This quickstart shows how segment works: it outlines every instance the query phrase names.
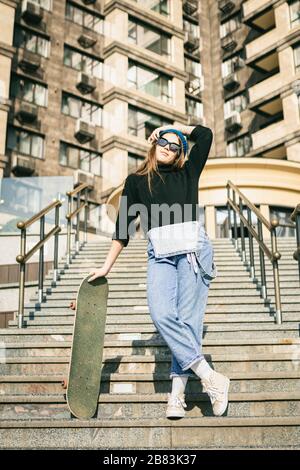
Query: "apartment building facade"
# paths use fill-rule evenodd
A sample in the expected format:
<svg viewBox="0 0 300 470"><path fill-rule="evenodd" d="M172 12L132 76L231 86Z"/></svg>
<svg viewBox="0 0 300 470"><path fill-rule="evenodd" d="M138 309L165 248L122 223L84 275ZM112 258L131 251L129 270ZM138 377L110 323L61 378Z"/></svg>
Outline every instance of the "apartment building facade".
<svg viewBox="0 0 300 470"><path fill-rule="evenodd" d="M112 230L124 178L137 167L144 158L149 147L146 140L154 128L161 125L180 123L194 125L201 123L212 128L214 139L209 158L199 182L199 202L209 235L213 238L228 235L226 225L226 182L231 179L268 218L275 213L285 222L300 198L300 1L260 0L235 1L195 0L24 0L20 1L0 0L1 29L4 33L0 43L0 79L2 84L0 147L0 164L3 177L75 175L75 181L88 181L94 188L89 195L91 202L105 204L116 209L113 214L108 210Z"/></svg>

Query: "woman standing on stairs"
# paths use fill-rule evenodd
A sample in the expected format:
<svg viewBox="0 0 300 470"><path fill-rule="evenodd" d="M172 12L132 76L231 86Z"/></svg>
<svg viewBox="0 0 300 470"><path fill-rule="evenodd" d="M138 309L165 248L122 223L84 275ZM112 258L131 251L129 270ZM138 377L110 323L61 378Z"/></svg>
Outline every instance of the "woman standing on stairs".
<svg viewBox="0 0 300 470"><path fill-rule="evenodd" d="M172 381L172 391L168 395L166 417L184 417L186 405L185 400L185 387L189 376L199 376L203 390L209 395L214 415L219 416L225 413L228 403L229 378L215 371L210 367L202 353L203 322L210 283L216 276L216 268L213 258L213 246L199 218L198 193L199 178L207 160L213 137L211 129L202 125L192 126L175 125L177 127L164 126L156 128L147 141L152 144L145 160L135 173L128 174L124 185L111 248L101 269L92 271L90 281L109 272L122 249L128 245L130 235L135 232L134 220L140 215L141 224L148 241L147 300L151 317L158 331L169 347L172 354L170 377ZM187 160L188 144L185 135L195 142ZM73 301L69 307L76 308Z"/></svg>

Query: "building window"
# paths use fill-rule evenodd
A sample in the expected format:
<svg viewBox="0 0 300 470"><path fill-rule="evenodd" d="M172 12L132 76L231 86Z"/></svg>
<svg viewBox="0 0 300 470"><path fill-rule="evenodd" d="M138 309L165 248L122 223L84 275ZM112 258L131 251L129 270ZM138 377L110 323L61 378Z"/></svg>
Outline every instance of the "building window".
<svg viewBox="0 0 300 470"><path fill-rule="evenodd" d="M231 157L242 157L246 155L251 149L251 140L250 136L247 134L245 135L240 137L234 140L227 144L226 152L226 156Z"/></svg>
<svg viewBox="0 0 300 470"><path fill-rule="evenodd" d="M80 169L98 176L101 176L102 162L101 154L85 149L68 144L64 142L60 142L59 162L61 165L76 169Z"/></svg>
<svg viewBox="0 0 300 470"><path fill-rule="evenodd" d="M195 38L199 39L200 37L200 29L199 25L185 19L183 19L183 28L184 32L188 32L189 33Z"/></svg>
<svg viewBox="0 0 300 470"><path fill-rule="evenodd" d="M169 36L143 23L138 22L133 19L129 19L128 26L128 41L141 47L151 51L162 56L169 57L170 55L170 40Z"/></svg>
<svg viewBox="0 0 300 470"><path fill-rule="evenodd" d="M149 68L144 66L138 65L132 61L129 60L128 69L128 87L137 89L168 103L172 103L172 80L167 76Z"/></svg>
<svg viewBox="0 0 300 470"><path fill-rule="evenodd" d="M294 55L295 71L296 73L300 71L300 42L296 44L293 49L294 51Z"/></svg>
<svg viewBox="0 0 300 470"><path fill-rule="evenodd" d="M101 126L101 112L102 110L100 106L94 103L90 102L64 92L62 94L62 101L61 110L63 114L70 116L74 118L79 118L89 123L99 126Z"/></svg>
<svg viewBox="0 0 300 470"><path fill-rule="evenodd" d="M24 29L16 27L15 30L14 40L14 44L16 47L20 47L35 53L44 57L49 57L50 51L50 41L47 39L35 33L30 32Z"/></svg>
<svg viewBox="0 0 300 470"><path fill-rule="evenodd" d="M9 128L8 135L8 148L14 151L37 158L42 159L44 155L44 138L37 134L19 129L15 128Z"/></svg>
<svg viewBox="0 0 300 470"><path fill-rule="evenodd" d="M25 101L41 106L47 106L47 102L48 90L46 86L37 83L30 80L26 78L13 75L11 83L11 94L13 98L18 98Z"/></svg>
<svg viewBox="0 0 300 470"><path fill-rule="evenodd" d="M291 26L294 27L300 24L300 0L293 0L289 2L290 18Z"/></svg>
<svg viewBox="0 0 300 470"><path fill-rule="evenodd" d="M240 112L246 109L248 103L247 98L245 94L240 94L228 100L224 103L224 117L227 118L231 116L235 111Z"/></svg>
<svg viewBox="0 0 300 470"><path fill-rule="evenodd" d="M135 172L144 160L144 158L140 156L130 153L128 153L128 174Z"/></svg>
<svg viewBox="0 0 300 470"><path fill-rule="evenodd" d="M76 70L81 71L87 74L87 75L95 77L101 79L102 77L102 63L101 61L70 47L66 45L64 47L64 65L68 66Z"/></svg>
<svg viewBox="0 0 300 470"><path fill-rule="evenodd" d="M30 0L32 4L33 3L34 3L38 5L44 9L48 11L52 11L52 0Z"/></svg>
<svg viewBox="0 0 300 470"><path fill-rule="evenodd" d="M274 218L275 217L279 219L279 223L284 224L292 224L290 217L294 209L292 208L276 206L269 206L270 215L270 219ZM283 227L280 226L276 227L276 235L280 237L295 237L295 229L291 227Z"/></svg>
<svg viewBox="0 0 300 470"><path fill-rule="evenodd" d="M222 63L221 68L222 66L222 78L224 78L235 72L244 65L244 59L242 51L240 53L223 62Z"/></svg>
<svg viewBox="0 0 300 470"><path fill-rule="evenodd" d="M220 25L220 37L223 38L227 35L235 31L240 27L241 23L240 13L239 13L233 17Z"/></svg>
<svg viewBox="0 0 300 470"><path fill-rule="evenodd" d="M198 118L199 118L199 122L203 117L203 105L202 103L191 98L186 98L185 102L186 108L186 113L189 117Z"/></svg>
<svg viewBox="0 0 300 470"><path fill-rule="evenodd" d="M103 33L103 18L96 14L79 7L67 2L66 4L65 15L66 19L92 30L100 34Z"/></svg>
<svg viewBox="0 0 300 470"><path fill-rule="evenodd" d="M186 57L184 58L185 66L185 70L188 74L186 83L185 84L185 88L188 93L197 96L199 95L203 87L203 80L201 68L201 64L199 62Z"/></svg>
<svg viewBox="0 0 300 470"><path fill-rule="evenodd" d="M165 16L169 16L169 0L133 0L137 3L142 5L143 7L148 8L152 10Z"/></svg>
<svg viewBox="0 0 300 470"><path fill-rule="evenodd" d="M158 115L145 111L140 111L139 109L129 105L128 110L128 134L137 136L142 139L147 139L151 134L155 128L165 125L172 125L173 121L165 119Z"/></svg>

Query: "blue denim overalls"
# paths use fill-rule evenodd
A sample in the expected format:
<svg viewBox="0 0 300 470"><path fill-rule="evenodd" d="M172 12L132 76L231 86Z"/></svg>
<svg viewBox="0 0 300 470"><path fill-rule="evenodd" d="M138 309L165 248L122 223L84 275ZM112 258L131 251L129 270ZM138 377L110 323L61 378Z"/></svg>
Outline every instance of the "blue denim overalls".
<svg viewBox="0 0 300 470"><path fill-rule="evenodd" d="M171 350L172 356L170 378L180 375L189 376L195 375L190 366L204 357L202 353L202 346L203 324L210 282L217 276L217 270L214 261L214 250L203 225L198 222L199 231L197 236L192 236L182 241L171 238L150 238L154 231L147 232L148 240L147 252L148 256L147 285L147 296L149 312L156 328ZM156 233L169 235L170 226L157 228ZM184 222L188 229L188 233L190 233L191 224Z"/></svg>

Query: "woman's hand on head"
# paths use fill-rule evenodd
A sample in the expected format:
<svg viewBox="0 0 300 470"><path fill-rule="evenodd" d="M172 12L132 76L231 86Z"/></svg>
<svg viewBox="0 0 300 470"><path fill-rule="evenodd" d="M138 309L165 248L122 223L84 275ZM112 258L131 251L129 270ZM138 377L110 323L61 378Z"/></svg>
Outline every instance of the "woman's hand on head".
<svg viewBox="0 0 300 470"><path fill-rule="evenodd" d="M170 125L167 125L159 127L155 128L147 140L147 142L151 144L152 143L157 140L159 136L159 132L162 130L163 130L167 129L171 127Z"/></svg>

